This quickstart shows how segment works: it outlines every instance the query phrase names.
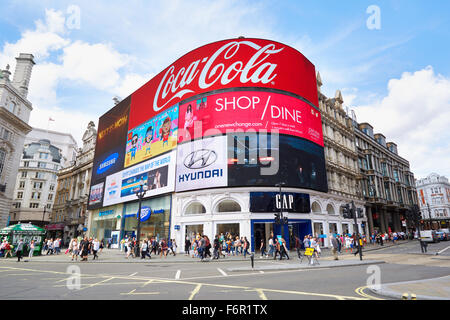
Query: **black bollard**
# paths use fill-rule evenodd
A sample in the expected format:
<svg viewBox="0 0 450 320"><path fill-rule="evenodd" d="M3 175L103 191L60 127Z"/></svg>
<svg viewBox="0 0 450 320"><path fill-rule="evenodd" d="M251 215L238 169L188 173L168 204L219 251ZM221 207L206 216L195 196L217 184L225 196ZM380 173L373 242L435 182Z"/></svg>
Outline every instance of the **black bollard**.
<svg viewBox="0 0 450 320"><path fill-rule="evenodd" d="M251 264L253 270L254 267L254 253L252 252L250 259L251 257Z"/></svg>

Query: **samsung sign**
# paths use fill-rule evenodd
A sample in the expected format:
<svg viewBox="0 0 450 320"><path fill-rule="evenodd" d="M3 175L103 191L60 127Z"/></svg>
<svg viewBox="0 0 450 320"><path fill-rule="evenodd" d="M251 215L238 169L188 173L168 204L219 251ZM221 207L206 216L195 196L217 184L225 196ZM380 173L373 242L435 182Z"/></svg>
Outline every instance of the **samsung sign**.
<svg viewBox="0 0 450 320"><path fill-rule="evenodd" d="M178 145L177 156L180 160L177 164L176 181L176 191L184 191L188 190L227 186L227 140L226 136L220 136L218 137L208 138Z"/></svg>
<svg viewBox="0 0 450 320"><path fill-rule="evenodd" d="M117 160L118 160L119 154L118 153L114 153L109 156L102 162L98 165L98 167L96 171L97 175L99 175L107 171L116 164Z"/></svg>

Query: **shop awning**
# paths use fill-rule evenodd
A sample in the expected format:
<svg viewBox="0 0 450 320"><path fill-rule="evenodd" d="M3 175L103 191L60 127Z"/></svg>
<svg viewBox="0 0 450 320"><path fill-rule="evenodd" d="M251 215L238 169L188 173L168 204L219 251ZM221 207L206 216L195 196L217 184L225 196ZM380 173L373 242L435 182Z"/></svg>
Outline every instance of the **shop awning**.
<svg viewBox="0 0 450 320"><path fill-rule="evenodd" d="M2 235L15 234L26 234L39 235L44 234L47 232L45 230L37 226L28 223L26 224L18 224L9 226L0 230L0 234Z"/></svg>

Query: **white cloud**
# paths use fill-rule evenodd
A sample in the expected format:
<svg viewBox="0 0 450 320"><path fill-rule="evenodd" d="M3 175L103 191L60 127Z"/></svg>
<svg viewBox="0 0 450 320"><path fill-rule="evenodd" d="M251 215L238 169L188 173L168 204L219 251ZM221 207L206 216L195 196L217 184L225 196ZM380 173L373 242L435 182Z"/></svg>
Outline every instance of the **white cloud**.
<svg viewBox="0 0 450 320"><path fill-rule="evenodd" d="M118 70L127 64L129 60L128 56L120 53L113 49L111 45L99 43L95 44L91 44L79 41L77 41L64 48L64 54L59 58L63 61L61 77L71 80L83 82L92 87L104 90L110 89L116 85L120 79Z"/></svg>
<svg viewBox="0 0 450 320"><path fill-rule="evenodd" d="M381 132L387 137L387 141L392 141L398 144L399 155L410 161L411 168L417 178L423 178L433 171L450 177L450 132L449 128L450 118L450 79L434 73L433 67L429 66L413 73L407 72L403 73L400 79L391 79L388 84L388 92L387 96L369 105L357 107L356 111L358 122L368 122L372 124L375 132Z"/></svg>
<svg viewBox="0 0 450 320"><path fill-rule="evenodd" d="M139 74L134 73L130 73L125 76L120 82L118 86L117 86L113 89L114 93L123 99L129 96L130 94L138 89L147 82L154 76L154 74L150 74L143 76Z"/></svg>

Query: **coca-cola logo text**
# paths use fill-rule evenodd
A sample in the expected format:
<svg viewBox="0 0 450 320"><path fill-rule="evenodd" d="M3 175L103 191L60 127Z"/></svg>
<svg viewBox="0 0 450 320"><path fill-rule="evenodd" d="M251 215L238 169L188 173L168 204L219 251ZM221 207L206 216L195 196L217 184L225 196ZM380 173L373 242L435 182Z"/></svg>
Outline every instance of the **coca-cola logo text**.
<svg viewBox="0 0 450 320"><path fill-rule="evenodd" d="M244 40L242 41L233 41L225 44L217 50L209 57L200 58L190 63L188 67L182 67L176 70L174 65L170 66L167 70L158 86L153 102L153 108L155 112L160 110L167 106L175 99L181 99L184 95L196 92L195 89L204 90L214 85L218 82L224 86L238 78L243 85L249 82L256 84L258 83L267 84L273 81L277 75L275 71L277 64L269 62L268 59L271 55L276 54L283 50L283 47L277 48L275 44L271 43L261 46L251 41ZM249 47L254 50L254 54L246 61L235 60L231 59L236 56L239 51L244 46ZM186 87L195 81L197 81L197 88L194 86ZM166 100L169 95L171 99Z"/></svg>

